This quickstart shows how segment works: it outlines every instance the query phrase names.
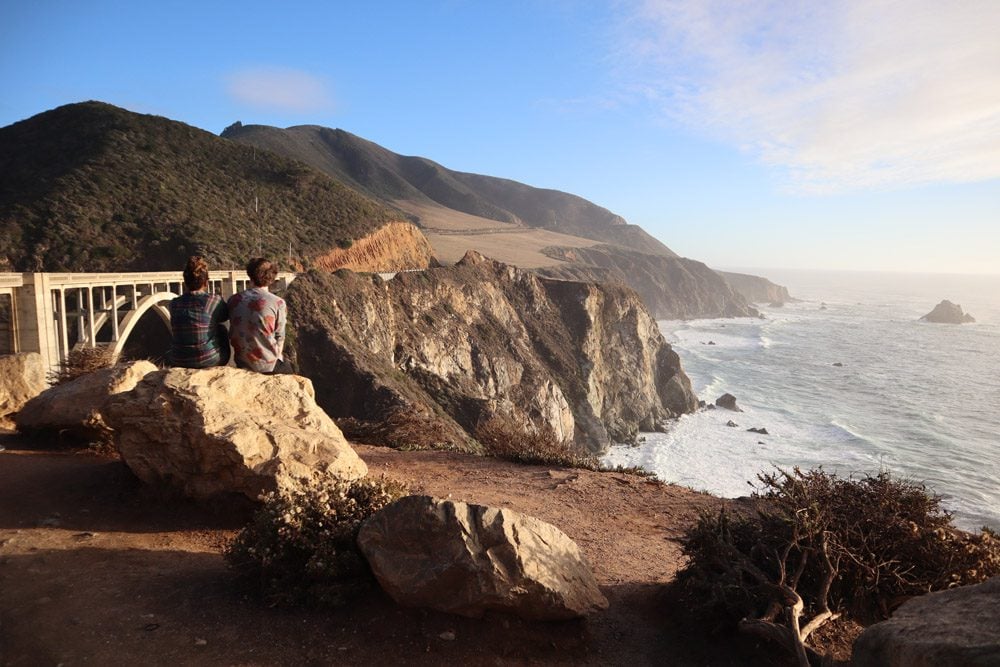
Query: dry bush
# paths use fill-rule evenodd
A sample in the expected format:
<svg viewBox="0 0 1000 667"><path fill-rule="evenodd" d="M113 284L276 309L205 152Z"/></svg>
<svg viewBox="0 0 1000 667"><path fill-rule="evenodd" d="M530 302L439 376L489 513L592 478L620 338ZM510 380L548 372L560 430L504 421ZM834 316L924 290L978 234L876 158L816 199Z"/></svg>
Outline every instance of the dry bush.
<svg viewBox="0 0 1000 667"><path fill-rule="evenodd" d="M366 478L352 482L336 480L314 481L293 492L271 493L263 497L263 505L251 522L224 548L224 557L234 572L266 600L274 604L309 602L324 604L342 604L353 595L370 587L373 579L366 561L356 546L357 535L363 521L387 505L406 494L406 487L398 482L383 478Z"/></svg>
<svg viewBox="0 0 1000 667"><path fill-rule="evenodd" d="M337 419L336 423L348 439L352 441L379 445L401 450L416 450L429 449L466 451L470 449L467 443L457 441L455 435L440 419L410 411L396 411L383 420L361 420L350 417Z"/></svg>
<svg viewBox="0 0 1000 667"><path fill-rule="evenodd" d="M717 629L732 628L773 641L806 665L810 634L842 615L863 625L886 618L893 608L909 597L953 586L979 582L1000 573L1000 543L989 529L973 535L953 528L950 515L940 507L940 498L921 485L882 473L860 479L842 479L819 470L797 470L758 476L763 486L757 494L756 512L741 515L728 512L704 515L684 538L684 551L690 561L678 578L692 612Z"/></svg>
<svg viewBox="0 0 1000 667"><path fill-rule="evenodd" d="M532 431L516 424L508 417L493 415L479 424L473 436L482 444L487 455L521 463L578 467L596 470L600 467L596 457L579 454L571 450L572 444L559 441L551 427L546 427L536 431Z"/></svg>
<svg viewBox="0 0 1000 667"><path fill-rule="evenodd" d="M117 360L112 347L108 346L99 346L91 348L87 347L71 350L67 358L59 364L58 369L49 373L48 381L53 385L61 384L98 370L113 366Z"/></svg>

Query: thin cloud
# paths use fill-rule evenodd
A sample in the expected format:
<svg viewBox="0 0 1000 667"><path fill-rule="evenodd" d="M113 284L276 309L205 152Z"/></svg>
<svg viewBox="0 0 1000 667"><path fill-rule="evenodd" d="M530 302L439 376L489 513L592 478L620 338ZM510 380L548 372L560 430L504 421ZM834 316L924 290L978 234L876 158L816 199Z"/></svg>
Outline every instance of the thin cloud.
<svg viewBox="0 0 1000 667"><path fill-rule="evenodd" d="M630 4L621 28L619 61L631 86L639 83L659 91L657 109L682 122L706 130L757 155L765 163L786 169L795 188L805 191L859 190L944 182L972 182L1000 178L1000 44L995 27L1000 24L1000 4L994 0L939 1L845 0L792 0L745 2L730 0L648 0Z"/></svg>
<svg viewBox="0 0 1000 667"><path fill-rule="evenodd" d="M227 77L226 86L227 93L237 101L262 109L298 113L308 113L331 109L334 105L333 97L328 83L323 79L299 70L274 67L265 67L241 70L233 73Z"/></svg>

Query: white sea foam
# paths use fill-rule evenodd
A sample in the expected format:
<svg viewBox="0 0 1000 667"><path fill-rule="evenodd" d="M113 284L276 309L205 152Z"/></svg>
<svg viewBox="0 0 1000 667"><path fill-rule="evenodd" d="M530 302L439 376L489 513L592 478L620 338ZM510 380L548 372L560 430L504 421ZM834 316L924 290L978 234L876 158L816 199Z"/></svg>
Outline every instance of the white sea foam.
<svg viewBox="0 0 1000 667"><path fill-rule="evenodd" d="M726 496L746 495L757 474L777 467L816 467L845 475L872 474L886 468L898 475L924 482L943 495L958 524L971 529L984 524L1000 529L1000 449L995 446L1000 426L1000 299L1000 279L952 278L922 281L919 290L897 276L841 274L820 279L796 272L787 282L793 294L806 300L779 309L762 307L767 319L709 320L659 323L664 335L674 346L700 397L711 403L725 391L735 395L744 412L703 411L679 419L666 434L648 434L638 447L615 447L607 456L608 463L644 466L663 479ZM944 297L958 302L981 322L977 327L926 326L916 320ZM766 427L768 436L748 432L750 427ZM740 426L726 427L729 419Z"/></svg>

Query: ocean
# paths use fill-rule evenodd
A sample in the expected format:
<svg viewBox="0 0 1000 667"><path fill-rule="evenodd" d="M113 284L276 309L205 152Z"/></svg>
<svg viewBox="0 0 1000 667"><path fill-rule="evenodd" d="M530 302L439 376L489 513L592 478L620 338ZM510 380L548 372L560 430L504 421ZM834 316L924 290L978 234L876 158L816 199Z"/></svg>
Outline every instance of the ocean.
<svg viewBox="0 0 1000 667"><path fill-rule="evenodd" d="M605 457L606 464L637 465L656 473L660 479L727 497L749 496L759 471L819 467L842 476L861 476L885 471L924 484L940 496L959 527L972 530L985 526L1000 530L1000 276L921 275L852 272L773 271L749 270L786 286L798 302L779 307L760 306L767 319L719 319L659 322L662 333L677 351L699 397L710 403L726 392L733 394L743 412L704 410L679 418L666 433L646 433L638 446L614 446ZM975 324L945 325L918 321L943 299L958 303L978 320ZM766 428L768 435L747 432L748 428Z"/></svg>

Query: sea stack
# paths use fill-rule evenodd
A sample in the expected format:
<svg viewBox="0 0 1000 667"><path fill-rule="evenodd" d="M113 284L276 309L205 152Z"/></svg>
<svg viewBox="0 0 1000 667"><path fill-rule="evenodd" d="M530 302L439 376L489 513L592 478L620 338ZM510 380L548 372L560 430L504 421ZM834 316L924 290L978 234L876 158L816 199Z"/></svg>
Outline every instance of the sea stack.
<svg viewBox="0 0 1000 667"><path fill-rule="evenodd" d="M936 323L944 323L953 324L972 323L976 321L969 313L963 313L961 306L953 303L948 300L943 300L928 314L920 318L921 320Z"/></svg>

